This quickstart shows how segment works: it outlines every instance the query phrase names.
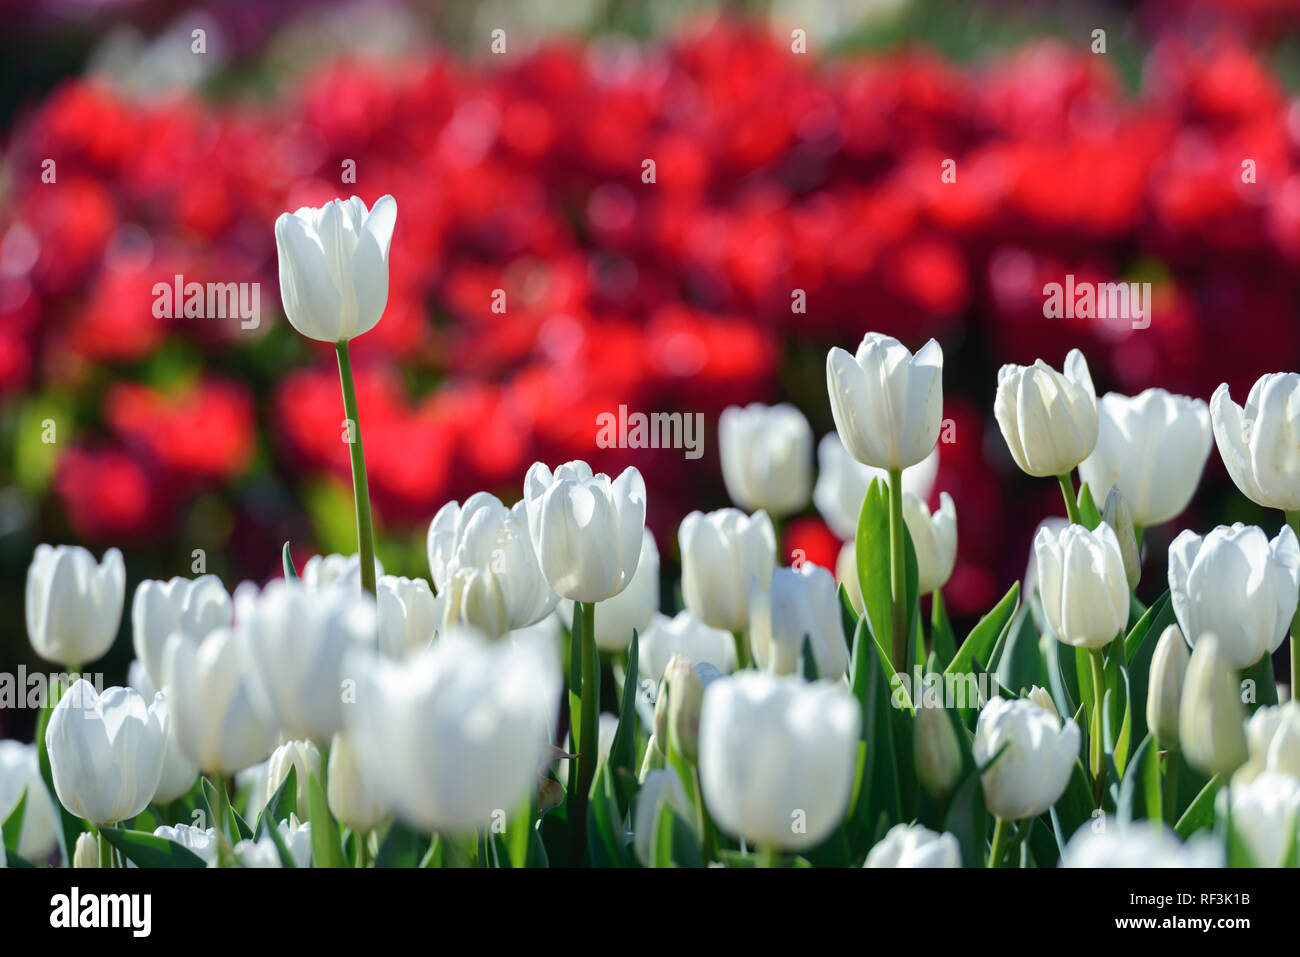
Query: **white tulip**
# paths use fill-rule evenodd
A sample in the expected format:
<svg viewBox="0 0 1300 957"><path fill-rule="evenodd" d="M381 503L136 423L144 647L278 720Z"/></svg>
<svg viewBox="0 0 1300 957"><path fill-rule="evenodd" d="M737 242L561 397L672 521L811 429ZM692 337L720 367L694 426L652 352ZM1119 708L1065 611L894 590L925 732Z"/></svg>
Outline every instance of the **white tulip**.
<svg viewBox="0 0 1300 957"><path fill-rule="evenodd" d="M358 835L363 835L375 828L384 817L383 807L371 782L362 774L360 760L351 738L346 733L334 736L329 753L327 795L330 811L336 819Z"/></svg>
<svg viewBox="0 0 1300 957"><path fill-rule="evenodd" d="M217 860L218 840L216 828L212 827L206 829L184 824L179 824L174 826L161 825L153 832L155 836L174 842L202 859L210 866Z"/></svg>
<svg viewBox="0 0 1300 957"><path fill-rule="evenodd" d="M361 590L338 585L313 593L291 580L275 579L260 592L250 582L240 586L235 593L236 618L246 636L257 696L253 699L264 720L286 738L298 738L326 742L342 728L346 677L341 667L346 652L359 645L374 648L377 622L374 598Z"/></svg>
<svg viewBox="0 0 1300 957"><path fill-rule="evenodd" d="M800 511L808 504L811 490L812 430L804 414L790 404L770 406L753 403L745 407L733 406L724 409L719 419L718 440L724 481L731 500L746 511L762 510L778 518Z"/></svg>
<svg viewBox="0 0 1300 957"><path fill-rule="evenodd" d="M1281 645L1295 614L1300 583L1300 546L1293 531L1285 525L1271 543L1261 528L1239 524L1218 527L1203 537L1187 529L1175 538L1168 550L1168 578L1173 608L1186 639L1194 647L1203 633L1212 632L1219 638L1232 668L1248 668Z"/></svg>
<svg viewBox="0 0 1300 957"><path fill-rule="evenodd" d="M1059 531L1047 526L1040 527L1034 540L1037 581L1043 609L1052 631L1060 641L1071 646L1098 649L1110 643L1126 625L1130 606L1130 593L1120 546L1113 530L1104 522L1091 532L1082 525L1072 524Z"/></svg>
<svg viewBox="0 0 1300 957"><path fill-rule="evenodd" d="M839 348L832 348L827 355L827 384L835 427L848 452L861 463L884 469L906 468L922 462L936 446L942 421L942 350L933 338L914 355L895 338L876 333L867 333L854 356Z"/></svg>
<svg viewBox="0 0 1300 957"><path fill-rule="evenodd" d="M1245 783L1264 771L1287 774L1300 780L1300 702L1291 700L1277 706L1262 706L1246 721L1245 732L1249 757L1247 763L1233 775L1232 784Z"/></svg>
<svg viewBox="0 0 1300 957"><path fill-rule="evenodd" d="M295 805L299 818L309 820L309 775L321 780L322 760L318 747L309 740L289 740L277 747L269 757L261 807L266 807L287 778L291 767L295 773Z"/></svg>
<svg viewBox="0 0 1300 957"><path fill-rule="evenodd" d="M636 799L633 824L633 838L634 850L639 861L645 866L650 866L652 858L651 844L655 822L662 806L666 804L693 830L695 826L695 810L676 771L660 769L650 771L642 783Z"/></svg>
<svg viewBox="0 0 1300 957"><path fill-rule="evenodd" d="M550 753L549 725L560 700L562 685L557 649L545 639L493 642L466 629L442 634L431 647L397 663L355 650L346 667L357 678L356 705L347 709L347 726L366 778L373 782L383 803L415 826L463 833L485 825L496 810L510 811L538 785L538 771Z"/></svg>
<svg viewBox="0 0 1300 957"><path fill-rule="evenodd" d="M78 835L74 850L72 868L77 869L93 869L99 867L98 846L96 836L84 830Z"/></svg>
<svg viewBox="0 0 1300 957"><path fill-rule="evenodd" d="M1230 774L1247 761L1248 753L1244 729L1245 713L1239 693L1239 684L1222 644L1212 632L1201 633L1192 651L1185 676L1183 693L1179 711L1179 739L1188 763L1207 774Z"/></svg>
<svg viewBox="0 0 1300 957"><path fill-rule="evenodd" d="M776 540L772 522L765 512L760 511L748 516L736 509L724 508L710 513L692 512L683 519L679 528L679 543L682 566L681 589L686 607L698 619L709 626L735 633L747 626L750 581L753 577L763 589L769 586L776 564Z"/></svg>
<svg viewBox="0 0 1300 957"><path fill-rule="evenodd" d="M639 470L630 466L613 482L603 473L593 474L586 462L574 461L558 466L554 472L539 461L529 469L524 482L524 499L531 538L543 573L558 596L583 603L601 602L613 597L627 587L634 576L641 551L645 521L646 489Z"/></svg>
<svg viewBox="0 0 1300 957"><path fill-rule="evenodd" d="M714 680L705 691L699 733L699 772L706 806L719 828L753 842L795 852L817 845L829 835L845 815L852 792L861 717L858 703L846 686L827 680L808 683L795 676L779 677L757 672L745 672Z"/></svg>
<svg viewBox="0 0 1300 957"><path fill-rule="evenodd" d="M54 805L39 771L37 745L10 740L0 741L0 823L9 818L25 790L26 796L22 827L18 837L17 853L30 862L41 861L48 857L58 844L57 819Z"/></svg>
<svg viewBox="0 0 1300 957"><path fill-rule="evenodd" d="M961 866L960 848L956 837L950 833L938 833L921 825L900 823L891 828L882 840L871 849L864 864L865 868L957 868Z"/></svg>
<svg viewBox="0 0 1300 957"><path fill-rule="evenodd" d="M974 760L978 766L985 766L1002 749L1001 755L983 774L981 780L987 807L996 817L1009 821L1035 817L1051 808L1063 794L1078 758L1081 733L1072 719L1064 723L1034 702L1024 699L1011 700L995 696L980 712L973 743Z"/></svg>
<svg viewBox="0 0 1300 957"><path fill-rule="evenodd" d="M660 595L660 557L653 535L649 529L644 529L641 552L632 580L622 592L601 604L594 618L596 644L600 650L613 652L624 651L629 647L634 628L642 640L658 611ZM572 623L574 614L574 602L562 598L558 606L562 621Z"/></svg>
<svg viewBox="0 0 1300 957"><path fill-rule="evenodd" d="M177 799L189 792L197 779L199 771L197 764L184 754L179 744L174 724L170 719L170 704L161 693L155 692L157 710L166 727L163 768L153 799L156 803L164 804Z"/></svg>
<svg viewBox="0 0 1300 957"><path fill-rule="evenodd" d="M846 593L853 608L860 617L864 614L864 606L856 559L856 544L853 540L843 545L837 557L836 566L836 578L839 584L843 585Z"/></svg>
<svg viewBox="0 0 1300 957"><path fill-rule="evenodd" d="M1067 354L1062 372L1057 372L1040 359L1031 366L1005 365L999 370L994 412L999 427L1015 462L1027 474L1036 477L1066 475L1094 451L1098 438L1098 415L1095 391L1085 358L1077 348Z"/></svg>
<svg viewBox="0 0 1300 957"><path fill-rule="evenodd" d="M875 479L888 484L888 471L863 464L852 457L845 448L837 433L832 432L824 436L818 444L818 476L813 491L813 502L821 516L840 539L850 541L855 539L862 506L871 482ZM937 475L940 445L936 444L933 450L919 463L903 470L901 484L904 494L912 493L922 500L928 500Z"/></svg>
<svg viewBox="0 0 1300 957"><path fill-rule="evenodd" d="M1232 400L1226 383L1220 385L1213 394L1210 405L1215 442L1229 474L1242 493L1259 505L1286 510L1300 509L1300 408L1300 375L1293 373L1272 373L1260 377L1250 389L1245 406L1239 406Z"/></svg>
<svg viewBox="0 0 1300 957"><path fill-rule="evenodd" d="M918 593L925 594L943 587L953 572L957 547L957 530L955 506L949 494L943 491L940 497L940 508L932 514L924 500L905 492L903 496L903 516L915 550L918 567Z"/></svg>
<svg viewBox="0 0 1300 957"><path fill-rule="evenodd" d="M1227 809L1230 794L1232 826L1244 843L1254 864L1261 867L1278 867L1283 864L1282 855L1298 838L1297 830L1300 825L1300 780L1290 775L1266 771L1239 787L1235 781L1232 786L1219 791L1216 800L1218 815L1223 816Z"/></svg>
<svg viewBox="0 0 1300 957"><path fill-rule="evenodd" d="M145 580L137 587L132 604L133 647L138 658L155 687L161 683L163 645L178 630L193 639L200 639L219 627L228 627L232 624L233 604L220 579L213 575L205 575L194 580L176 576L168 581Z"/></svg>
<svg viewBox="0 0 1300 957"><path fill-rule="evenodd" d="M439 627L444 629L458 623L473 626L493 637L534 624L545 618L555 606L556 596L541 571L530 530L527 506L523 500L510 509L492 494L481 492L468 497L463 506L453 500L442 507L428 527L427 550L432 577L439 594Z"/></svg>
<svg viewBox="0 0 1300 957"><path fill-rule="evenodd" d="M289 818L280 822L278 828L282 840L296 868L311 867L311 822L300 823L296 815L291 814ZM277 847L270 835L263 835L258 841L244 840L234 846L234 856L239 866L247 868L279 868L283 866Z"/></svg>
<svg viewBox="0 0 1300 957"><path fill-rule="evenodd" d="M165 692L176 739L183 753L205 771L227 774L237 772L263 761L275 746L275 733L254 708L246 634L241 630L217 629L197 643L178 635L170 639L165 648L163 659Z"/></svg>
<svg viewBox="0 0 1300 957"><path fill-rule="evenodd" d="M749 618L749 638L754 659L759 668L774 674L802 674L803 646L808 640L820 678L840 678L848 668L848 646L843 632L842 611L835 580L829 571L806 561L798 568L778 567L771 578L769 590L752 581Z"/></svg>
<svg viewBox="0 0 1300 957"><path fill-rule="evenodd" d="M125 571L121 552L115 548L108 549L99 564L88 550L77 546L52 546L40 543L29 566L26 583L26 625L32 648L44 659L74 668L79 668L102 657L112 645L119 627L124 601Z"/></svg>
<svg viewBox="0 0 1300 957"><path fill-rule="evenodd" d="M726 674L736 669L735 640L730 632L705 625L685 609L673 618L658 613L639 643L638 675L640 679L658 682L663 678L669 660L675 653L693 662L711 664Z"/></svg>
<svg viewBox="0 0 1300 957"><path fill-rule="evenodd" d="M1155 735L1162 748L1177 749L1179 741L1179 714L1187 668L1190 656L1187 644L1177 625L1170 625L1164 631L1158 641L1150 663L1146 715L1148 727Z"/></svg>
<svg viewBox="0 0 1300 957"><path fill-rule="evenodd" d="M300 583L310 591L321 591L337 584L343 584L356 591L361 591L360 556L356 553L347 556L337 553L324 555L314 555L305 564L300 573ZM376 582L384 576L384 568L377 557L374 561Z"/></svg>
<svg viewBox="0 0 1300 957"><path fill-rule="evenodd" d="M284 213L275 222L281 296L287 319L300 334L312 339L334 343L347 341L367 332L379 322L388 298L388 255L397 212L395 200L386 194L369 211L361 199L335 200L319 208L301 207L292 214Z"/></svg>
<svg viewBox="0 0 1300 957"><path fill-rule="evenodd" d="M436 601L427 581L389 575L385 575L377 580L376 598L378 643L381 651L394 658L401 658L431 642L436 628Z"/></svg>
<svg viewBox="0 0 1300 957"><path fill-rule="evenodd" d="M1197 835L1184 844L1168 827L1145 820L1125 824L1111 815L1091 820L1079 827L1064 849L1059 866L1069 868L1219 868L1224 866L1224 852L1220 843L1207 835Z"/></svg>
<svg viewBox="0 0 1300 957"><path fill-rule="evenodd" d="M1145 527L1162 524L1183 512L1192 498L1213 443L1209 408L1203 400L1176 395L1159 388L1150 388L1133 397L1108 392L1098 403L1098 438L1093 452L1078 465L1081 478L1088 484L1097 502L1113 486L1118 487L1136 522Z"/></svg>
<svg viewBox="0 0 1300 957"><path fill-rule="evenodd" d="M159 708L160 698L149 704L133 689L112 687L101 696L89 682L82 678L73 684L53 710L47 726L45 739L56 794L64 807L77 816L98 824L128 821L143 810L154 797L162 773L166 734L165 717Z"/></svg>

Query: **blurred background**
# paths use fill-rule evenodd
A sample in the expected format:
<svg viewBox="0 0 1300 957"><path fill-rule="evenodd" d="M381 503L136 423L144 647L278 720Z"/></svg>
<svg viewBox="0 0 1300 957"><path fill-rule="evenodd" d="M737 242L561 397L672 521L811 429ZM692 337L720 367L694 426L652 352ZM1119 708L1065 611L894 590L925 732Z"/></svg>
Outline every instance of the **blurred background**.
<svg viewBox="0 0 1300 957"><path fill-rule="evenodd" d="M529 463L584 458L603 470L642 469L670 595L680 516L727 503L715 443L717 413L733 402L792 400L809 416L818 437L833 430L823 374L826 349L884 330L916 348L933 335L945 348L945 409L957 441L942 445L936 486L957 501L961 557L945 593L961 632L1024 572L1034 524L1062 511L1057 484L1018 473L991 418L997 366L1084 349L1100 394L1157 385L1206 399L1225 380L1239 402L1261 372L1296 369L1300 234L1300 1L1099 3L803 0L724 4L598 0L557 3L227 1L210 5L120 0L0 1L0 584L0 671L48 669L27 646L22 608L26 568L38 541L124 549L128 573L127 608L118 645L95 669L119 683L131 657L128 608L138 580L195 574L197 556L228 585L278 576L284 540L300 563L315 551L355 551L342 405L332 349L296 336L281 314L272 223L282 211L344 195L397 197L388 310L378 328L353 343L363 433L385 570L426 577L425 528L440 504L485 488L513 502ZM1043 319L1043 284L1065 276L1152 282L1155 318L1147 330L1119 330L1098 321ZM1164 591L1165 547L1178 529L1242 520L1276 531L1282 520L1235 492L1215 451L1188 514L1147 534L1142 598ZM632 411L704 412L706 454L595 448L595 416L624 404ZM261 322L157 317L153 286L179 275L187 282L260 282ZM832 567L840 543L812 507L785 525L783 550ZM0 737L28 737L35 712L0 708ZM956 160L956 183L940 182L943 160ZM806 314L791 311L793 289L805 290ZM641 181L645 158L656 161L655 183ZM492 312L495 289L505 290L506 312Z"/></svg>

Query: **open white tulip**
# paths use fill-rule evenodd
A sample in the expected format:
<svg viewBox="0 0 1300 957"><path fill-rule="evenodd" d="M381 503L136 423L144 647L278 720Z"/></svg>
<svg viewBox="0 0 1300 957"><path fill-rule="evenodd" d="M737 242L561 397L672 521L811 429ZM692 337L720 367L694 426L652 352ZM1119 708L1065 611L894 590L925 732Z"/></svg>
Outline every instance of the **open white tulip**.
<svg viewBox="0 0 1300 957"><path fill-rule="evenodd" d="M999 370L994 412L999 427L1015 462L1027 474L1038 477L1066 475L1092 453L1097 443L1099 429L1096 396L1086 360L1078 349L1072 349L1067 355L1062 372L1057 372L1040 359L1031 366L1005 365Z"/></svg>
<svg viewBox="0 0 1300 957"><path fill-rule="evenodd" d="M941 588L952 574L957 550L957 530L955 506L948 492L941 493L939 509L931 513L925 501L917 496L903 492L903 516L914 547L918 568L918 593L925 594Z"/></svg>
<svg viewBox="0 0 1300 957"><path fill-rule="evenodd" d="M1249 757L1247 763L1233 775L1233 786L1249 781L1262 772L1276 772L1300 779L1300 702L1292 700L1276 706L1262 706L1246 721L1245 732Z"/></svg>
<svg viewBox="0 0 1300 957"><path fill-rule="evenodd" d="M983 774L981 780L987 807L998 818L1009 821L1035 817L1051 808L1063 794L1079 755L1080 731L1073 719L1062 723L1056 716L1030 700L995 697L980 711L973 743L974 760L978 766L986 766L1001 750L1001 754Z"/></svg>
<svg viewBox="0 0 1300 957"><path fill-rule="evenodd" d="M431 642L437 627L437 607L435 598L426 580L387 575L378 578L376 596L378 645L382 652L394 658L401 658Z"/></svg>
<svg viewBox="0 0 1300 957"><path fill-rule="evenodd" d="M776 569L767 589L752 581L749 613L750 643L755 662L759 668L774 674L803 674L802 660L805 641L809 641L819 678L840 678L848 668L848 647L843 631L842 612L835 579L827 569L806 562L798 568L781 567Z"/></svg>
<svg viewBox="0 0 1300 957"><path fill-rule="evenodd" d="M1130 594L1120 546L1112 529L1104 522L1092 531L1081 525L1072 524L1059 531L1047 526L1040 527L1034 539L1037 581L1043 609L1053 633L1065 644L1097 650L1111 642L1127 623L1130 604Z"/></svg>
<svg viewBox="0 0 1300 957"><path fill-rule="evenodd" d="M304 565L300 574L300 582L310 591L320 591L337 584L344 584L355 590L361 590L361 572L360 556L355 553L347 556L337 553L324 555L313 555ZM377 557L374 562L376 580L384 576L384 568Z"/></svg>
<svg viewBox="0 0 1300 957"><path fill-rule="evenodd" d="M1297 830L1300 825L1300 780L1290 775L1273 772L1265 772L1239 786L1235 780L1231 787L1219 790L1216 800L1219 815L1224 816L1230 795L1232 825L1250 853L1253 865L1264 867L1280 867L1285 850L1298 839Z"/></svg>
<svg viewBox="0 0 1300 957"><path fill-rule="evenodd" d="M760 510L749 517L737 509L725 508L710 513L692 512L683 519L679 528L679 543L682 565L681 588L685 605L697 619L710 626L736 633L747 626L750 582L753 577L763 589L769 585L776 565L776 544L774 528L768 515Z"/></svg>
<svg viewBox="0 0 1300 957"><path fill-rule="evenodd" d="M312 339L334 343L348 341L372 329L381 318L388 298L388 255L397 212L395 199L385 194L369 211L363 201L354 196L347 200L334 200L319 208L305 207L280 215L275 224L281 295L287 319L300 334Z"/></svg>
<svg viewBox="0 0 1300 957"><path fill-rule="evenodd" d="M45 660L77 668L100 658L110 649L117 634L124 602L125 570L121 553L117 548L108 548L99 564L88 550L77 546L54 546L39 544L27 573L25 607L28 636L34 650Z"/></svg>
<svg viewBox="0 0 1300 957"><path fill-rule="evenodd" d="M144 580L137 586L132 606L133 647L151 682L157 687L162 681L162 656L164 644L178 630L192 639L200 639L219 627L228 627L232 624L233 606L230 596L216 575L204 575L194 580L176 576L168 581Z"/></svg>
<svg viewBox="0 0 1300 957"><path fill-rule="evenodd" d="M816 846L830 834L845 814L852 791L861 716L859 704L845 685L827 680L808 683L797 677L745 672L713 680L704 694L699 733L699 772L706 806L720 828L753 843L794 851Z"/></svg>
<svg viewBox="0 0 1300 957"><path fill-rule="evenodd" d="M600 604L599 612L594 619L596 644L599 649L612 652L623 651L629 647L634 628L642 639L658 612L660 596L660 557L653 535L649 529L644 529L641 552L632 580L622 592ZM558 608L563 621L572 623L574 614L574 602L561 598Z"/></svg>
<svg viewBox="0 0 1300 957"><path fill-rule="evenodd" d="M1231 399L1228 384L1221 384L1212 395L1210 406L1215 441L1228 472L1242 493L1261 506L1287 510L1300 510L1300 375L1293 373L1274 373L1261 376L1250 389L1244 408Z"/></svg>
<svg viewBox="0 0 1300 957"><path fill-rule="evenodd" d="M218 841L216 827L204 828L183 824L172 826L160 826L155 829L154 834L179 845L202 859L211 867L216 860L218 852Z"/></svg>
<svg viewBox="0 0 1300 957"><path fill-rule="evenodd" d="M1209 408L1203 400L1172 394L1162 389L1150 388L1131 398L1117 393L1107 393L1098 403L1098 438L1093 452L1079 464L1079 475L1089 486L1097 503L1114 486L1118 487L1136 522L1146 528L1163 523L1180 514L1191 501L1213 443Z"/></svg>
<svg viewBox="0 0 1300 957"><path fill-rule="evenodd" d="M732 633L703 624L688 611L683 610L673 617L657 614L639 643L639 678L657 683L662 679L669 660L675 654L697 663L710 663L726 674L734 671L736 666L735 644Z"/></svg>
<svg viewBox="0 0 1300 957"><path fill-rule="evenodd" d="M918 824L900 823L891 828L882 840L871 849L864 864L865 868L957 868L961 866L960 848L956 837L950 833L938 833Z"/></svg>
<svg viewBox="0 0 1300 957"><path fill-rule="evenodd" d="M811 491L812 430L804 414L790 404L768 405L753 403L745 407L729 406L719 417L718 440L724 481L731 500L746 511L763 510L777 518L802 510L808 503Z"/></svg>
<svg viewBox="0 0 1300 957"><path fill-rule="evenodd" d="M586 462L570 461L552 471L540 461L530 467L524 481L524 499L532 542L543 574L559 597L586 603L602 602L615 596L628 586L635 574L642 547L646 505L645 484L639 471L631 466L612 481L603 473L594 474Z"/></svg>
<svg viewBox="0 0 1300 957"><path fill-rule="evenodd" d="M40 773L36 743L26 744L12 740L0 741L0 821L8 820L25 790L26 796L22 827L18 836L17 854L32 862L44 860L56 848L58 841L55 808Z"/></svg>
<svg viewBox="0 0 1300 957"><path fill-rule="evenodd" d="M1168 576L1172 605L1185 637L1194 648L1203 633L1212 632L1219 638L1231 668L1248 668L1281 645L1295 614L1300 583L1300 543L1290 528L1285 526L1271 542L1259 527L1240 524L1218 527L1203 537L1187 529L1175 538L1168 550Z"/></svg>
<svg viewBox="0 0 1300 957"><path fill-rule="evenodd" d="M79 679L64 695L51 713L45 737L55 791L60 802L73 814L97 824L110 824L131 819L142 811L154 797L163 768L166 733L165 718L157 706L161 699L149 704L132 688L108 688L101 697L87 680Z"/></svg>
<svg viewBox="0 0 1300 957"><path fill-rule="evenodd" d="M1064 849L1060 862L1060 867L1077 868L1218 868L1224 866L1225 860L1222 844L1206 835L1199 835L1184 843L1168 828L1158 824L1155 828L1150 821L1136 821L1126 824L1111 815L1093 819L1079 827Z"/></svg>
<svg viewBox="0 0 1300 957"><path fill-rule="evenodd" d="M818 445L818 475L813 491L813 504L838 538L851 542L855 538L863 502L873 478L888 483L888 471L863 464L852 457L845 448L836 432L823 436ZM903 470L901 487L904 494L912 494L923 500L928 500L937 475L940 445L936 444L933 450L919 463Z"/></svg>

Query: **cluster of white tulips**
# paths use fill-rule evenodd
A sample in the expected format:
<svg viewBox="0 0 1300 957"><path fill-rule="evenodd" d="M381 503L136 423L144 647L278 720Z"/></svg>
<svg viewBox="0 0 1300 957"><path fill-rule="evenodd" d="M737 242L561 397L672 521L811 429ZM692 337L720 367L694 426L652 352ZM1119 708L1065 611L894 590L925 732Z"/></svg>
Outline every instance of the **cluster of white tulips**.
<svg viewBox="0 0 1300 957"><path fill-rule="evenodd" d="M1265 375L1239 408L1221 387L1210 404L1157 390L1097 400L1084 356L1072 350L1061 373L1042 363L1001 369L994 412L1012 458L1027 474L1060 480L1068 520L1044 523L1034 538L1024 608L1019 583L959 642L948 622L941 593L953 569L957 531L952 498L930 512L942 411L942 351L933 340L914 355L895 339L870 332L854 354L832 348L826 378L836 432L820 441L815 484L810 423L792 406L729 408L718 423L723 476L736 508L687 515L679 527L681 610L661 609L660 549L646 526L646 486L634 467L612 479L580 461L530 467L513 507L484 492L439 509L428 529L429 580L389 576L375 559L359 427L352 447L358 554L313 557L299 573L284 550L284 578L228 590L215 576L140 583L131 602L132 686L99 691L83 678L67 682L43 713L35 745L0 742L0 812L10 864L60 860L74 866L1057 866L1296 866L1300 807L1300 707L1274 678L1270 657L1287 635L1300 597L1300 375ZM276 225L285 313L299 332L337 345L346 414L357 423L347 344L383 315L395 204L386 196L370 211L357 199L285 215ZM75 676L110 648L126 605L122 555L40 545L28 570L26 622L33 649ZM1147 606L1137 598L1142 533L1185 510L1214 443L1246 496L1287 516L1277 536L1243 525L1180 534L1169 549L1169 589ZM783 566L774 523L811 503L847 542L834 572L805 562Z"/></svg>

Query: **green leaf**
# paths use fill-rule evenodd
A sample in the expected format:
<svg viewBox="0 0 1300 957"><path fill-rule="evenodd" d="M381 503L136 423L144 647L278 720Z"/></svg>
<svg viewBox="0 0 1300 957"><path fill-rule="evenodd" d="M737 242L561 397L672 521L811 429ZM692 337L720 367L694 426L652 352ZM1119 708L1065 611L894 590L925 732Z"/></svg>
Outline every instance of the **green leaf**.
<svg viewBox="0 0 1300 957"><path fill-rule="evenodd" d="M1019 605L1020 583L1015 581L1001 600L978 622L958 649L952 661L945 670L945 674L974 673L973 662L976 656L983 662L991 662L993 650L1004 628L1012 619Z"/></svg>
<svg viewBox="0 0 1300 957"><path fill-rule="evenodd" d="M282 868L297 868L297 864L280 831L278 821L264 814L259 816L257 828L258 837L265 835L269 836L276 849ZM292 775L292 766L290 771Z"/></svg>
<svg viewBox="0 0 1300 957"><path fill-rule="evenodd" d="M865 852L869 838L869 830L879 815L884 814L891 823L901 820L901 804L893 733L889 724L897 710L892 707L882 654L868 630L868 620L864 617L859 623L855 637L852 670L852 689L860 704L863 718L858 749L857 773L850 815L850 837L855 855Z"/></svg>
<svg viewBox="0 0 1300 957"><path fill-rule="evenodd" d="M573 753L578 753L580 746L579 737L581 721L582 655L582 603L574 602L571 626L568 671L569 728L570 746ZM566 796L566 806L571 819L574 809L577 775L577 760L570 760L568 764L568 777L565 788Z"/></svg>
<svg viewBox="0 0 1300 957"><path fill-rule="evenodd" d="M1147 733L1146 710L1150 665L1159 637L1169 625L1176 621L1167 590L1151 606L1142 616L1126 636L1124 650L1128 664L1130 708L1134 737L1139 738Z"/></svg>
<svg viewBox="0 0 1300 957"><path fill-rule="evenodd" d="M859 616L853 605L845 586L840 583L838 590L840 602L841 620L843 632L847 648L851 651L851 645L852 635L855 633Z"/></svg>
<svg viewBox="0 0 1300 957"><path fill-rule="evenodd" d="M943 829L956 837L961 850L963 865L967 867L979 867L985 864L987 857L986 846L990 823L990 818L984 800L979 773L972 769L953 794L945 820Z"/></svg>
<svg viewBox="0 0 1300 957"><path fill-rule="evenodd" d="M1215 819L1215 798L1223 783L1222 776L1216 774L1204 787L1194 799L1180 818L1174 828L1179 837L1185 840L1193 834L1203 829L1212 827Z"/></svg>
<svg viewBox="0 0 1300 957"><path fill-rule="evenodd" d="M288 819L291 814L296 814L298 810L296 806L297 795L296 772L296 765L290 764L287 774L271 798L259 814L258 819L259 826L268 816L277 824Z"/></svg>
<svg viewBox="0 0 1300 957"><path fill-rule="evenodd" d="M1255 665L1243 670L1242 675L1243 682L1248 680L1254 682L1255 694L1255 700L1250 704L1249 709L1252 714L1262 706L1273 706L1278 704L1277 689L1271 654L1265 653Z"/></svg>
<svg viewBox="0 0 1300 957"><path fill-rule="evenodd" d="M1077 498L1078 507L1082 524L1090 530L1095 530L1101 522L1101 515L1088 484L1084 482L1080 487Z"/></svg>
<svg viewBox="0 0 1300 957"><path fill-rule="evenodd" d="M290 553L290 544L287 540L283 545L282 552L282 566L285 579L295 580L299 578Z"/></svg>
<svg viewBox="0 0 1300 957"><path fill-rule="evenodd" d="M1161 784L1159 748L1154 737L1148 733L1141 741L1125 771L1119 789L1117 812L1120 821L1125 824L1141 819L1148 819L1155 822L1162 821L1163 798Z"/></svg>
<svg viewBox="0 0 1300 957"><path fill-rule="evenodd" d="M618 813L613 784L607 761L601 763L592 790L587 819L588 837L588 849L595 867L627 867L634 863L628 851L621 818Z"/></svg>
<svg viewBox="0 0 1300 957"><path fill-rule="evenodd" d="M638 692L639 636L634 628L628 655L628 662L624 679L618 726L609 752L608 761L612 766L616 793L620 814L625 815L632 794L622 784L624 777L617 772L624 770L635 777L637 769L635 765L636 753L636 696Z"/></svg>
<svg viewBox="0 0 1300 957"><path fill-rule="evenodd" d="M308 771L307 782L307 793L309 808L312 863L314 867L346 867L347 863L342 848L337 826L330 813L325 792L316 776Z"/></svg>
<svg viewBox="0 0 1300 957"><path fill-rule="evenodd" d="M1027 614L1021 617L1019 626L1011 629L1001 653L995 674L998 685L1016 695L1029 691L1034 686L1045 686L1048 682L1046 669L1039 645L1039 636L1031 616Z"/></svg>
<svg viewBox="0 0 1300 957"><path fill-rule="evenodd" d="M20 793L19 799L0 828L3 838L3 845L8 853L17 853L24 817L28 791L25 784Z"/></svg>
<svg viewBox="0 0 1300 957"><path fill-rule="evenodd" d="M946 608L941 593L936 591L933 598L931 621L931 638L932 650L936 657L937 667L941 670L946 668L956 655L956 641L955 634L946 613Z"/></svg>
<svg viewBox="0 0 1300 957"><path fill-rule="evenodd" d="M160 836L103 825L99 830L109 843L120 851L122 855L139 867L168 868L186 867L191 868L203 868L207 866L204 860L180 844Z"/></svg>
<svg viewBox="0 0 1300 957"><path fill-rule="evenodd" d="M697 847L694 834L689 825L674 812L668 803L664 802L659 807L655 816L651 839L652 866L656 868L673 867L704 868L704 862Z"/></svg>
<svg viewBox="0 0 1300 957"><path fill-rule="evenodd" d="M868 488L860 512L855 544L855 557L865 615L870 621L872 634L880 641L880 636L889 636L892 631L892 609L888 502L885 482L873 478Z"/></svg>
<svg viewBox="0 0 1300 957"><path fill-rule="evenodd" d="M375 868L417 868L430 848L430 838L395 821L390 827L380 843L375 858Z"/></svg>
<svg viewBox="0 0 1300 957"><path fill-rule="evenodd" d="M816 681L820 677L813 651L811 637L805 633L801 646L801 660L803 676L807 681Z"/></svg>

